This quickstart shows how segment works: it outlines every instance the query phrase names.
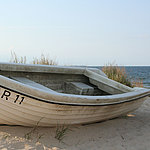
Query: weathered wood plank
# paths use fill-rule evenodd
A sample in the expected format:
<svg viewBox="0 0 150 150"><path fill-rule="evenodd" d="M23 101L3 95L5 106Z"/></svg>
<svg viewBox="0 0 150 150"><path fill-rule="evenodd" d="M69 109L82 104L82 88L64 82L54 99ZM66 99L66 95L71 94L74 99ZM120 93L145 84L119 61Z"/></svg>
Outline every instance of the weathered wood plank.
<svg viewBox="0 0 150 150"><path fill-rule="evenodd" d="M31 86L44 90L49 91L54 91L52 90L51 89L44 86L40 84L26 78L22 77L11 77L12 79L16 79L15 80L28 85Z"/></svg>

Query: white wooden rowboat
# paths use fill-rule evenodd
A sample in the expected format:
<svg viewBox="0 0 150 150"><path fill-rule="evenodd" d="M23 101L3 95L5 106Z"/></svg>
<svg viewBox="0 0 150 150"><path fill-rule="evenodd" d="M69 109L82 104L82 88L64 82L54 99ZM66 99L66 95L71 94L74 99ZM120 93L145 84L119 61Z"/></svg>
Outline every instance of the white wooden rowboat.
<svg viewBox="0 0 150 150"><path fill-rule="evenodd" d="M99 70L95 69L91 69L76 67L65 67L53 66L33 65L13 64L5 63L0 63L0 124L32 126L36 125L38 121L40 126L55 126L59 124L65 125L72 124L83 124L101 121L117 117L137 109L150 94L150 90L146 89L138 89L130 88L126 86L114 81L107 78L104 73Z"/></svg>

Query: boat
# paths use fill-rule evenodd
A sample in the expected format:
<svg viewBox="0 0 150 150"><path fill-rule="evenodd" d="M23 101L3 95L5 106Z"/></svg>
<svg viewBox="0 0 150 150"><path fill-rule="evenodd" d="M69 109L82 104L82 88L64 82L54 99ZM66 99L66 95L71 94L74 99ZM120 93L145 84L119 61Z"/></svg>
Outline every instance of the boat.
<svg viewBox="0 0 150 150"><path fill-rule="evenodd" d="M85 67L54 66L42 65L16 64L14 63L0 63L0 124L15 125L30 126L34 126L38 124L38 126L50 126L65 125L82 124L86 124L103 121L121 116L133 111L139 107L146 100L150 94L150 90L143 88L131 88L108 78L100 69Z"/></svg>

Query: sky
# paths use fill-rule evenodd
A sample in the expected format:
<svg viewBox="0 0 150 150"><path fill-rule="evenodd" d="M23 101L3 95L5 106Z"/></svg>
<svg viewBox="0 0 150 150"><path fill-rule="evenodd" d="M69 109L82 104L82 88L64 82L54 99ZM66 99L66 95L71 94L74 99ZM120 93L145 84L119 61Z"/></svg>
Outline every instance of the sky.
<svg viewBox="0 0 150 150"><path fill-rule="evenodd" d="M60 65L105 65L109 63L115 63L119 65L150 65L150 0L0 0L0 62L10 62L11 52L15 52L18 57L25 56L27 57L27 61L31 62L32 58L38 58L43 54L56 61Z"/></svg>

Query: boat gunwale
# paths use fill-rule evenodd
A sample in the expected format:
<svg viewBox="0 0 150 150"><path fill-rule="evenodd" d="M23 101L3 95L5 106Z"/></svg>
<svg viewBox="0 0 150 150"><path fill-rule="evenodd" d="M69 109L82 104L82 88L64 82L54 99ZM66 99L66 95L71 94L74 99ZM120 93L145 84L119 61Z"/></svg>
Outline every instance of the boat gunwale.
<svg viewBox="0 0 150 150"><path fill-rule="evenodd" d="M3 88L28 97L42 102L54 104L61 105L81 106L102 106L115 105L120 104L137 100L141 98L143 98L150 95L150 90L146 89L143 89L131 92L120 94L111 95L105 96L91 96L79 95L67 94L54 92L53 95L54 96L55 96L58 98L57 96L62 99L66 98L66 97L72 100L73 99L80 99L87 100L86 103L80 102L70 102L64 101L50 100L46 98L42 98L38 96L32 95L19 90L13 88L9 88L5 86L1 85L0 86L1 87ZM22 83L16 83L18 84L24 88L26 88L30 91L34 90L38 90L37 91L39 95L44 93L49 95L51 98L52 94L53 93L43 91L43 90L33 87L32 89L31 87L27 85L23 85ZM119 100L116 102L107 102L109 99L114 100ZM106 102L104 103L99 102L101 101L101 100L105 100ZM92 104L90 100L89 102L88 99L93 101ZM18 81L14 81L12 82L16 82ZM99 101L98 103L98 99Z"/></svg>
<svg viewBox="0 0 150 150"><path fill-rule="evenodd" d="M50 73L56 73L73 74L77 74L84 75L84 73L86 69L87 68L98 73L102 73L105 77L106 76L103 72L96 68L92 68L79 66L62 66L48 65L32 64L28 64L12 63L0 63L0 71L8 71L25 72L33 72Z"/></svg>

